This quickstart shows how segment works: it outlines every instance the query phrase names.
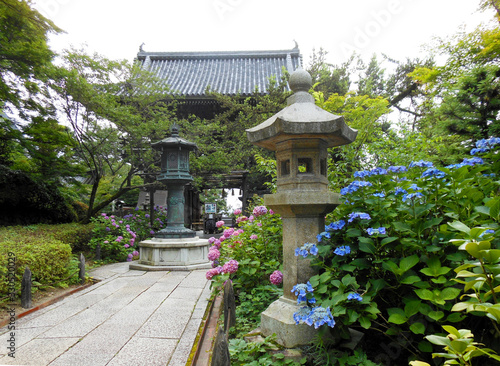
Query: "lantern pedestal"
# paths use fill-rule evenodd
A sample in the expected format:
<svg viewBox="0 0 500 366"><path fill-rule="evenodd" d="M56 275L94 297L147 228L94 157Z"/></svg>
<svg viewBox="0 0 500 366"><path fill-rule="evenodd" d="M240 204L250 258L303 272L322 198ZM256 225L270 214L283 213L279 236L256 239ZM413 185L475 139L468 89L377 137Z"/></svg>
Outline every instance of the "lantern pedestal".
<svg viewBox="0 0 500 366"><path fill-rule="evenodd" d="M143 241L139 244L140 248L140 260L136 263L130 264L130 269L153 271L167 271L184 270L207 269L211 268L211 265L207 258L209 246L208 240L196 237L192 238L185 238L169 239L155 238Z"/></svg>

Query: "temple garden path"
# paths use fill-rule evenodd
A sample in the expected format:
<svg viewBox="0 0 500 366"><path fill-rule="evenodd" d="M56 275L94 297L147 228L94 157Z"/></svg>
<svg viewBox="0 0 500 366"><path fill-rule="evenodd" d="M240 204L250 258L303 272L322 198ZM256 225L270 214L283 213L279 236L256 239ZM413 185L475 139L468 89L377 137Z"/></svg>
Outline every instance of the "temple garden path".
<svg viewBox="0 0 500 366"><path fill-rule="evenodd" d="M103 365L156 365L185 366L190 354L207 306L210 294L209 283L205 277L205 270L166 272L129 270L129 262L103 266L90 272L90 276L101 281L60 301L17 320L15 326L15 358L7 356L10 332L6 326L0 329L0 365L98 366Z"/></svg>

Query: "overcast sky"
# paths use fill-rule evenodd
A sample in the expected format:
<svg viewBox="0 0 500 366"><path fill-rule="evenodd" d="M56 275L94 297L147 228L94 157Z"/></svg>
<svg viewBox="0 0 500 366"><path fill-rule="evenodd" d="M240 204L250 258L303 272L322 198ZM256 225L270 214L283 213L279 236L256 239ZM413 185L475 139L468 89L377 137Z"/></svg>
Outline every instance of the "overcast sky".
<svg viewBox="0 0 500 366"><path fill-rule="evenodd" d="M270 50L294 48L294 39L298 44L307 66L313 48L323 48L328 51L328 61L335 64L343 62L356 50L367 61L375 52L378 56L383 53L398 60L421 55L421 46L430 42L434 36L444 37L455 33L461 25L472 31L480 22L492 20L492 13L482 13L477 11L479 0L320 0L298 1L292 0L108 0L36 0L35 7L68 33L52 37L50 46L57 51L86 43L89 50L98 52L109 58L133 61L141 44L145 43L144 50L166 52L193 51Z"/></svg>

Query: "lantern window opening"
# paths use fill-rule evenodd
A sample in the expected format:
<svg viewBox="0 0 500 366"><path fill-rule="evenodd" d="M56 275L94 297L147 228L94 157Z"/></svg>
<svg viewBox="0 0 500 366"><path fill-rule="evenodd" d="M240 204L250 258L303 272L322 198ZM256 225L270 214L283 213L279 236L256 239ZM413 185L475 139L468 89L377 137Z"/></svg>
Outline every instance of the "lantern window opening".
<svg viewBox="0 0 500 366"><path fill-rule="evenodd" d="M312 158L298 158L298 167L297 174L302 174L313 173L313 169Z"/></svg>
<svg viewBox="0 0 500 366"><path fill-rule="evenodd" d="M290 175L290 161L288 158L287 160L281 161L281 176Z"/></svg>

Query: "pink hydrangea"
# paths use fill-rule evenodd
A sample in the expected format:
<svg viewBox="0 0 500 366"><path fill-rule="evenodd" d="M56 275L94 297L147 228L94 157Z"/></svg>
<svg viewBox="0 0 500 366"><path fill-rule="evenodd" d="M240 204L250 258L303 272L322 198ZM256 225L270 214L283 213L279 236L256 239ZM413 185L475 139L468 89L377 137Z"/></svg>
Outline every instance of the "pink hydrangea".
<svg viewBox="0 0 500 366"><path fill-rule="evenodd" d="M243 222L248 220L249 219L245 216L241 216L236 219L236 223L238 223Z"/></svg>
<svg viewBox="0 0 500 366"><path fill-rule="evenodd" d="M216 238L215 237L211 237L208 239L208 243L211 244L213 244L215 242Z"/></svg>
<svg viewBox="0 0 500 366"><path fill-rule="evenodd" d="M210 261L214 261L218 259L220 256L220 252L217 248L213 247L209 250L208 254L208 258Z"/></svg>
<svg viewBox="0 0 500 366"><path fill-rule="evenodd" d="M242 210L240 209L235 209L233 212L234 215L237 216L241 214L242 212Z"/></svg>
<svg viewBox="0 0 500 366"><path fill-rule="evenodd" d="M224 226L224 221L220 220L222 221L217 221L216 223L216 227L219 228L223 226Z"/></svg>
<svg viewBox="0 0 500 366"><path fill-rule="evenodd" d="M275 285L278 285L282 283L283 279L283 275L281 271L277 270L270 275L270 282Z"/></svg>
<svg viewBox="0 0 500 366"><path fill-rule="evenodd" d="M234 229L233 228L229 228L224 230L223 235L224 237L228 238L234 233Z"/></svg>
<svg viewBox="0 0 500 366"><path fill-rule="evenodd" d="M249 222L253 222L254 221L254 217L252 214L248 219Z"/></svg>
<svg viewBox="0 0 500 366"><path fill-rule="evenodd" d="M274 215L274 211L271 209L269 209L269 214Z"/></svg>
<svg viewBox="0 0 500 366"><path fill-rule="evenodd" d="M258 238L258 237L259 236L254 234L250 236L250 239L254 240Z"/></svg>
<svg viewBox="0 0 500 366"><path fill-rule="evenodd" d="M221 241L219 240L215 240L213 243L213 247L219 249L220 249L221 245Z"/></svg>
<svg viewBox="0 0 500 366"><path fill-rule="evenodd" d="M238 270L238 266L239 264L236 260L232 259L225 263L222 267L222 272L227 273L234 273Z"/></svg>
<svg viewBox="0 0 500 366"><path fill-rule="evenodd" d="M206 278L207 280L211 280L213 277L214 276L219 274L218 269L216 268L211 268L213 269L209 269L206 274Z"/></svg>
<svg viewBox="0 0 500 366"><path fill-rule="evenodd" d="M137 251L133 251L132 255L133 253L133 256L138 256L139 254L139 252Z"/></svg>
<svg viewBox="0 0 500 366"><path fill-rule="evenodd" d="M262 223L258 222L260 223L257 223L258 228L259 227L262 227Z"/></svg>
<svg viewBox="0 0 500 366"><path fill-rule="evenodd" d="M268 211L268 209L264 206L256 206L253 211L253 215L256 217L261 216L267 213Z"/></svg>

